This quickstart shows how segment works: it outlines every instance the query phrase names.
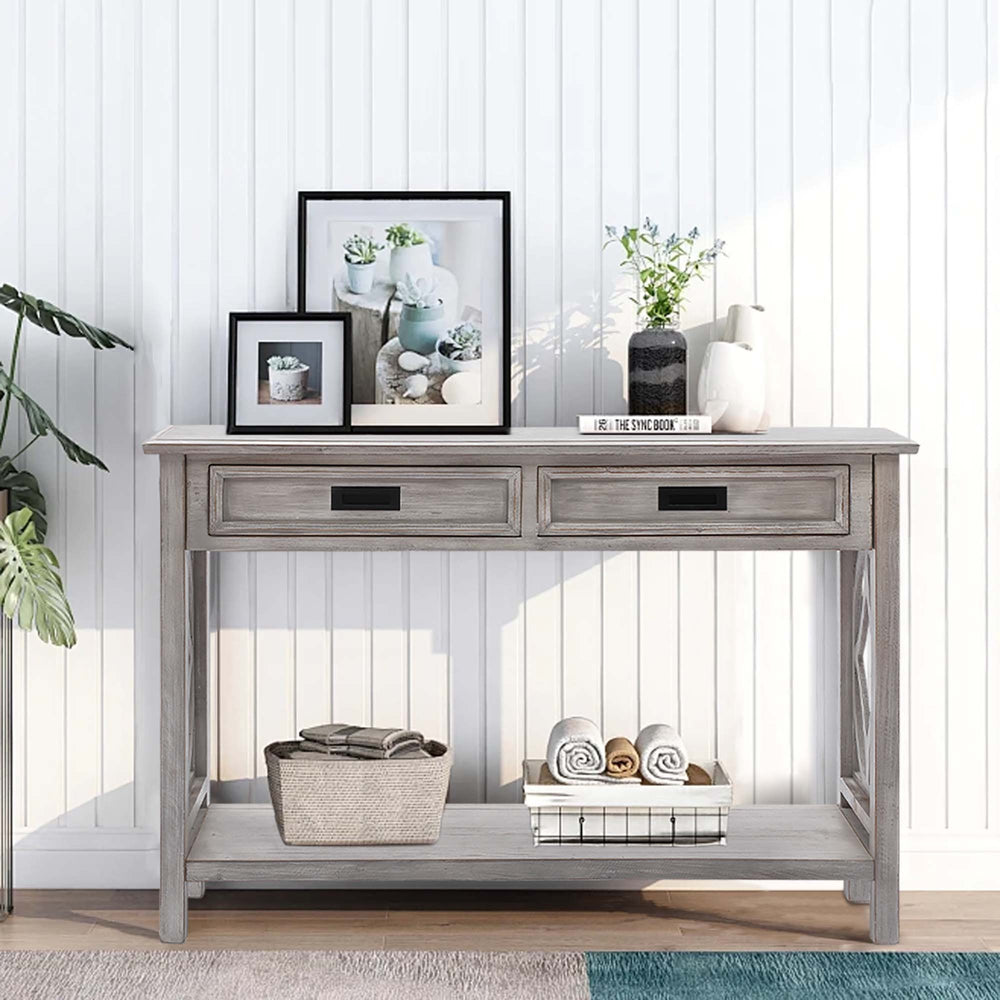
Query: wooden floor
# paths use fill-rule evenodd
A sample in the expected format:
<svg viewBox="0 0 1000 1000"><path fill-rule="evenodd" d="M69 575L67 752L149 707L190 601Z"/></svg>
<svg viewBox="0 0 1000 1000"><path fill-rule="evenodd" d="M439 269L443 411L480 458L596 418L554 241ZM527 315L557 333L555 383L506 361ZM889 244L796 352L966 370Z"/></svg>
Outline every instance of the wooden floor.
<svg viewBox="0 0 1000 1000"><path fill-rule="evenodd" d="M867 949L868 907L849 905L837 891L523 892L504 891L313 891L209 891L203 900L192 900L187 948L292 949L626 950ZM0 948L71 949L165 948L158 939L155 891L109 890L24 890L15 894L15 912L0 928ZM900 950L1000 950L1000 892L913 893L903 893Z"/></svg>

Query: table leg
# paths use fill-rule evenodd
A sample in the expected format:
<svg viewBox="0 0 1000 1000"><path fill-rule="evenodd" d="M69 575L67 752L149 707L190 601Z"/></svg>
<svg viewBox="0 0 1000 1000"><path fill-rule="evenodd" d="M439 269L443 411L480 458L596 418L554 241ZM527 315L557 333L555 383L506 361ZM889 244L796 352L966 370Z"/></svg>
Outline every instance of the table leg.
<svg viewBox="0 0 1000 1000"><path fill-rule="evenodd" d="M875 455L874 460L874 658L871 725L872 729L871 794L872 804L872 846L874 873L870 910L870 936L876 944L896 944L899 939L899 512L899 458L893 455Z"/></svg>
<svg viewBox="0 0 1000 1000"><path fill-rule="evenodd" d="M159 907L161 940L173 943L184 942L187 932L187 889L185 881L186 830L189 794L188 769L188 684L186 631L187 603L184 498L184 457L162 456L160 465L161 545L160 557L161 649L160 800L160 888Z"/></svg>
<svg viewBox="0 0 1000 1000"><path fill-rule="evenodd" d="M855 710L856 684L855 672L857 668L855 656L859 625L855 589L859 572L865 572L867 553L853 550L840 552L840 597L839 601L840 623L840 775L842 779L853 779L861 769L857 746ZM844 880L843 893L849 903L870 903L871 880ZM838 794L841 808L852 808L843 794Z"/></svg>
<svg viewBox="0 0 1000 1000"><path fill-rule="evenodd" d="M855 904L870 904L871 898L872 882L869 880L849 879L844 881L843 888L843 893L847 902Z"/></svg>
<svg viewBox="0 0 1000 1000"><path fill-rule="evenodd" d="M209 584L209 553L205 551L191 551L190 556L190 620L192 709L192 764L194 776L198 779L209 775Z"/></svg>

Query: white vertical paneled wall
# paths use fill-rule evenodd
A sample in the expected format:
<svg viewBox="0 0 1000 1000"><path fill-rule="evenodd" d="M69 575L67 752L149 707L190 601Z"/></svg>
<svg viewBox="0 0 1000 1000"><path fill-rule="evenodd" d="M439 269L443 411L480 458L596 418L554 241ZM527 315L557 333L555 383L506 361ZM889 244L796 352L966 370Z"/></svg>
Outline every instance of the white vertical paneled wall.
<svg viewBox="0 0 1000 1000"><path fill-rule="evenodd" d="M903 809L910 884L961 884L984 851L1000 851L1000 469L997 206L1000 171L1000 6L996 0L41 0L0 0L0 118L0 276L132 337L139 350L98 354L31 329L24 358L25 385L77 439L106 458L110 476L68 466L49 442L33 448L30 463L52 501L51 540L64 565L81 638L70 654L19 639L16 682L18 863L22 884L148 884L155 879L157 663L156 461L141 456L141 440L165 423L223 421L227 312L294 308L297 189L509 189L513 194L513 411L515 424L571 424L578 413L624 410L627 339L636 316L613 254L602 254L603 225L654 217L666 231L694 227L728 242L713 279L692 289L686 315L694 369L732 302L763 302L771 323L769 396L775 424L885 424L919 439L922 453L903 464ZM516 801L521 757L542 752L550 724L563 713L589 714L614 734L660 718L677 719L695 755L722 755L737 780L739 801L806 802L831 797L836 757L836 562L820 553L236 554L213 560L216 794L234 802L263 798L261 746L326 718L416 726L455 745L454 800ZM0 358L9 350L12 322L3 322Z"/></svg>

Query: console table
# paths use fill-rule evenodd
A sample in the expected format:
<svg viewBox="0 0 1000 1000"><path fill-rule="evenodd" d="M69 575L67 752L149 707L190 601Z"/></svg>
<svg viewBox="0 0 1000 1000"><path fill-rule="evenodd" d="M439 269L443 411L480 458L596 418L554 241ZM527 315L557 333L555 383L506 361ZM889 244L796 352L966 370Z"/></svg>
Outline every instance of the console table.
<svg viewBox="0 0 1000 1000"><path fill-rule="evenodd" d="M582 436L568 428L518 428L509 435L291 436L227 436L221 426L172 426L143 445L160 460L161 532L161 842L160 937L178 943L186 937L188 898L203 894L205 883L254 880L390 880L394 882L587 881L598 879L723 878L842 880L849 901L870 904L871 938L879 944L898 941L899 456L917 451L915 442L881 429L793 428L749 436L623 437ZM289 847L281 842L269 806L211 805L208 768L208 559L209 550L460 549L624 550L651 549L827 549L840 551L840 778L837 804L737 807L731 811L727 844L712 846L533 845L527 808L516 805L448 805L439 842L429 846ZM873 663L864 666L869 634Z"/></svg>

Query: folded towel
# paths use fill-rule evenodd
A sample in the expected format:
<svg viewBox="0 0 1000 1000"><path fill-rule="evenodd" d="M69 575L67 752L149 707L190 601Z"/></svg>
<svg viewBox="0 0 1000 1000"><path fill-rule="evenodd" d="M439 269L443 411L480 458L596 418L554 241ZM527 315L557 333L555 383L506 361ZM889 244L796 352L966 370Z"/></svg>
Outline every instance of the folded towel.
<svg viewBox="0 0 1000 1000"><path fill-rule="evenodd" d="M394 756L398 753L423 746L423 736L419 732L403 729L362 727L333 723L304 729L299 734L307 742L338 749L342 752L356 752L355 755L373 759L380 759Z"/></svg>
<svg viewBox="0 0 1000 1000"><path fill-rule="evenodd" d="M674 727L666 724L653 724L642 729L634 742L640 758L640 773L647 782L655 784L682 785L686 780L686 772L689 762L687 751L682 740Z"/></svg>
<svg viewBox="0 0 1000 1000"><path fill-rule="evenodd" d="M625 781L638 782L636 778L613 778L605 774L606 763L603 739L596 725L590 720L580 717L571 717L558 722L553 728L549 739L546 757L550 772L557 781L566 784L601 784Z"/></svg>
<svg viewBox="0 0 1000 1000"><path fill-rule="evenodd" d="M300 744L302 750L323 753L328 755L370 760L391 759L396 759L421 749L422 743L417 740L403 740L384 750L362 746L346 745L329 745L309 740L303 740Z"/></svg>
<svg viewBox="0 0 1000 1000"><path fill-rule="evenodd" d="M433 755L421 746L406 749L400 752L393 753L390 759L394 761L400 760L417 759L430 759Z"/></svg>
<svg viewBox="0 0 1000 1000"><path fill-rule="evenodd" d="M359 758L351 757L345 754L333 752L302 749L292 750L282 755L290 759L328 760L358 761Z"/></svg>
<svg viewBox="0 0 1000 1000"><path fill-rule="evenodd" d="M353 753L336 751L329 748L318 750L308 748L318 746L304 742L300 744L302 749L292 750L286 755L292 759L327 760L334 760L362 762L375 759L386 759L394 761L418 759L427 759L432 755L422 748L415 748L395 753L390 758L380 758L364 757Z"/></svg>
<svg viewBox="0 0 1000 1000"><path fill-rule="evenodd" d="M631 741L624 737L616 737L608 741L605 748L607 766L606 774L617 779L627 778L638 774L640 762L639 754Z"/></svg>

